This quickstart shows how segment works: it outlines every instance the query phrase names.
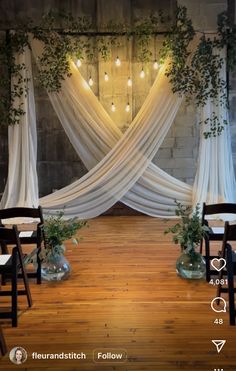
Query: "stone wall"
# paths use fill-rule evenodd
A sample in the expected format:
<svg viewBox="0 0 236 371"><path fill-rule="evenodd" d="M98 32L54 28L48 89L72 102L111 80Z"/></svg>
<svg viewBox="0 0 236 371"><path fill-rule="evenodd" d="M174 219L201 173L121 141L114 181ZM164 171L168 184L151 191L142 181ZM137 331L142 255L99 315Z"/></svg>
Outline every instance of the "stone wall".
<svg viewBox="0 0 236 371"><path fill-rule="evenodd" d="M128 42L121 39L121 46L111 51L111 61L107 62L97 59L92 64L84 63L81 69L83 76L88 79L91 73L94 81L93 90L119 127L124 131L137 113L150 89L156 75L151 63L145 66L146 78L140 82L139 73L142 67L136 58L135 45L132 41ZM65 134L50 104L47 94L43 89L36 85L35 90L38 133L38 167L40 195L44 195L64 186L79 178L87 172L85 168L72 147ZM150 0L123 0L119 1L113 0L78 0L64 1L56 0L52 1L26 0L1 0L0 5L0 29L14 24L16 18L24 18L28 15L37 23L43 14L51 8L65 9L75 15L88 15L97 24L113 19L120 21L133 22L135 17L147 15L160 9L168 10L173 20L173 14L176 4L174 0L164 0L160 1ZM153 161L164 170L177 178L192 184L196 168L198 148L198 128L196 124L198 120L194 107L183 102L172 127ZM179 0L178 3L187 7L196 29L215 30L217 14L226 9L227 0L201 0L197 1L191 0ZM7 146L6 131L1 130L0 151L0 167L1 171L0 192L2 192L6 178ZM235 124L236 112L233 106L236 99L236 72L231 77L231 86L230 97L232 102L231 119ZM232 129L233 133L233 147L236 161L236 130L234 125ZM114 60L118 54L122 62L121 66L118 71L114 66ZM133 86L129 91L126 87L127 78L130 74L133 80ZM104 82L104 71L108 72L111 80L109 85ZM132 110L128 114L124 109L128 99ZM116 113L111 113L110 107L113 100L117 108ZM153 47L153 53L158 55L158 50L161 43L161 38L156 48Z"/></svg>
<svg viewBox="0 0 236 371"><path fill-rule="evenodd" d="M178 0L178 4L184 6L188 9L188 14L192 21L195 30L198 30L207 32L211 31L215 31L217 27L217 15L223 11L227 10L227 0L196 0L198 1L192 0Z"/></svg>

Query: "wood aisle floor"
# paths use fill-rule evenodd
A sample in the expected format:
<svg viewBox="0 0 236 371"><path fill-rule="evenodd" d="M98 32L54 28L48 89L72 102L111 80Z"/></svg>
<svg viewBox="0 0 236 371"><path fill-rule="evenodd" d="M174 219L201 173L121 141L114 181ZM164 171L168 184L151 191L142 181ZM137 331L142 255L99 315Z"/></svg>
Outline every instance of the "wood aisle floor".
<svg viewBox="0 0 236 371"><path fill-rule="evenodd" d="M78 247L67 244L67 256L72 266L73 271L69 280L58 283L45 283L38 285L31 281L31 287L34 303L32 309L27 309L25 297L19 297L21 311L18 328L11 328L9 321L1 322L9 350L18 344L28 351L28 360L21 366L14 366L5 355L0 361L0 369L7 370L13 369L35 370L128 371L166 371L184 370L193 371L236 370L236 328L228 326L228 313L217 315L210 309L210 302L216 296L214 287L203 281L186 281L176 276L175 261L179 254L179 248L171 243L171 235L163 235L163 230L172 223L145 216L130 216L126 217L100 217L89 221L90 226L82 231L84 239ZM126 349L128 360L124 363L106 363L98 364L93 362L93 349ZM86 353L86 360L33 360L31 356L33 352L42 353ZM222 339L228 340L219 355L211 340ZM224 318L224 324L220 326L213 323L215 318Z"/></svg>

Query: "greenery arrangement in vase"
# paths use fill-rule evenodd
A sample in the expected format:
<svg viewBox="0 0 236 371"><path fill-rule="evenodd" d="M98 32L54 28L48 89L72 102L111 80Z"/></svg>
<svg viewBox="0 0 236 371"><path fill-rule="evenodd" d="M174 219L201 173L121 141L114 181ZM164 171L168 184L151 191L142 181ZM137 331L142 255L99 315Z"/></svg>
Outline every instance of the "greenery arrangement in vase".
<svg viewBox="0 0 236 371"><path fill-rule="evenodd" d="M65 245L62 243L65 241L71 239L74 244L78 244L79 240L76 236L78 230L84 226L87 225L87 221L76 220L78 218L63 219L64 213L60 211L57 215L48 217L44 223L44 229L46 246L41 255L42 259L42 278L48 281L57 281L66 279L69 275L71 270L70 265L64 255L65 251Z"/></svg>
<svg viewBox="0 0 236 371"><path fill-rule="evenodd" d="M202 225L201 221L200 212L200 207L198 203L194 209L190 206L185 206L178 202L176 202L177 207L175 211L176 215L181 220L173 226L169 228L164 231L165 234L169 233L173 233L173 239L174 243L179 244L182 252L181 256L177 259L176 264L176 268L177 272L181 277L189 279L200 279L204 277L206 272L205 261L201 254L195 250L199 245L202 239L207 233L209 229L206 225Z"/></svg>

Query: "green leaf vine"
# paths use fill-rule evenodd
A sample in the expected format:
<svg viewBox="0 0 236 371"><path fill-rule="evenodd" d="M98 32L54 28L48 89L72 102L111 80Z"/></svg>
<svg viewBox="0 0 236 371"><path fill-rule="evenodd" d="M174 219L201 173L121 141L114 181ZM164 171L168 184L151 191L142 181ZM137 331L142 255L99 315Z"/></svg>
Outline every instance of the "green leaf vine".
<svg viewBox="0 0 236 371"><path fill-rule="evenodd" d="M211 39L204 34L200 37L198 44L193 52L191 50L191 45L196 34L193 28L191 20L187 17L187 9L184 7L178 7L176 15L176 23L172 28L164 41L160 59L164 60L167 56L171 57L166 75L168 76L171 83L173 92L185 96L186 100L190 101L194 100L197 106L204 106L209 99L216 104L228 108L228 102L226 80L221 77L221 69L224 61L221 55L222 48L229 47L228 39L224 38L226 20L225 16L223 17L224 23L222 21L222 16L219 17L218 24L218 38ZM215 137L221 134L227 122L214 113L203 122L201 124L209 125L210 129L204 132L205 138ZM232 54L229 62L233 65L233 59L236 63L236 50Z"/></svg>
<svg viewBox="0 0 236 371"><path fill-rule="evenodd" d="M148 17L135 20L133 26L117 23L113 20L97 28L88 17L81 17L75 18L72 14L52 10L43 16L40 24L35 26L31 20L17 26L15 33L9 33L7 40L0 41L0 63L5 72L0 82L1 99L0 104L1 124L9 125L19 123L20 117L25 113L21 104L17 107L13 103L15 98L20 98L23 94L27 94L27 81L23 78L24 64L17 64L14 56L16 52L23 52L25 45L29 45L28 35L33 33L33 37L43 42L43 51L39 59L40 67L38 77L40 84L50 92L60 91L62 82L66 76L70 76L69 62L71 57L77 59L85 59L90 63L95 62L99 57L106 61L110 58L112 48L120 46L120 37L125 37L128 41L131 37L136 41L138 62L146 63L153 59L151 41L155 39L161 25L170 20L163 13L153 14ZM228 101L226 91L226 81L221 76L220 71L224 62L220 54L221 50L226 47L228 52L228 64L231 69L236 63L236 26L229 25L229 21L226 12L218 16L218 37L213 39L204 34L200 38L197 46L194 51L190 50L196 33L189 18L185 7L178 7L176 13L176 21L166 34L160 54L160 62L170 56L170 62L166 73L172 85L173 92L185 96L188 102L193 99L197 106L204 106L208 99L220 102L218 104L228 107ZM210 129L204 133L206 138L222 134L221 133L228 122L214 113L201 124L209 125ZM15 76L16 84L10 87L10 76Z"/></svg>
<svg viewBox="0 0 236 371"><path fill-rule="evenodd" d="M0 93L1 91L0 107L1 121L2 125L9 125L19 123L21 116L25 113L23 108L23 104L14 105L14 100L21 97L23 94L27 94L27 78L24 77L23 71L25 71L26 67L24 63L17 63L15 57L17 53L22 53L24 49L28 42L27 38L24 33L21 31L16 33L8 33L6 39L7 40L1 40L0 45L0 64L3 71L0 81ZM14 77L15 84L11 84L10 76Z"/></svg>

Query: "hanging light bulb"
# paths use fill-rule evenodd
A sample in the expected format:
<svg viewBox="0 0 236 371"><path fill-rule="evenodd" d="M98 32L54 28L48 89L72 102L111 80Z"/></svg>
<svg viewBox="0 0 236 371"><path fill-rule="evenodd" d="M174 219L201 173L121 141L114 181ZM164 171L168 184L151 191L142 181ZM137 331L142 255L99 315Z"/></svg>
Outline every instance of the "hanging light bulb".
<svg viewBox="0 0 236 371"><path fill-rule="evenodd" d="M125 111L128 112L130 111L130 106L129 101L126 106Z"/></svg>
<svg viewBox="0 0 236 371"><path fill-rule="evenodd" d="M153 66L153 67L156 71L159 67L159 65L157 61L155 59Z"/></svg>
<svg viewBox="0 0 236 371"><path fill-rule="evenodd" d="M109 81L109 76L106 71L104 74L104 79L105 81Z"/></svg>
<svg viewBox="0 0 236 371"><path fill-rule="evenodd" d="M127 83L127 84L130 88L132 85L132 80L129 76Z"/></svg>
<svg viewBox="0 0 236 371"><path fill-rule="evenodd" d="M83 86L87 91L89 89L89 85L88 85L87 81L84 80L83 82Z"/></svg>
<svg viewBox="0 0 236 371"><path fill-rule="evenodd" d="M140 78L144 79L143 78L145 77L145 73L143 69L143 67L140 73Z"/></svg>
<svg viewBox="0 0 236 371"><path fill-rule="evenodd" d="M76 64L78 68L81 67L82 63L80 59L77 59Z"/></svg>
<svg viewBox="0 0 236 371"><path fill-rule="evenodd" d="M117 57L115 62L116 66L120 66L121 64L121 62L118 56Z"/></svg>
<svg viewBox="0 0 236 371"><path fill-rule="evenodd" d="M90 87L92 87L94 83L92 78L90 75L89 81L90 82L88 82Z"/></svg>
<svg viewBox="0 0 236 371"><path fill-rule="evenodd" d="M116 111L116 108L113 102L112 101L111 107L111 111L114 112Z"/></svg>

